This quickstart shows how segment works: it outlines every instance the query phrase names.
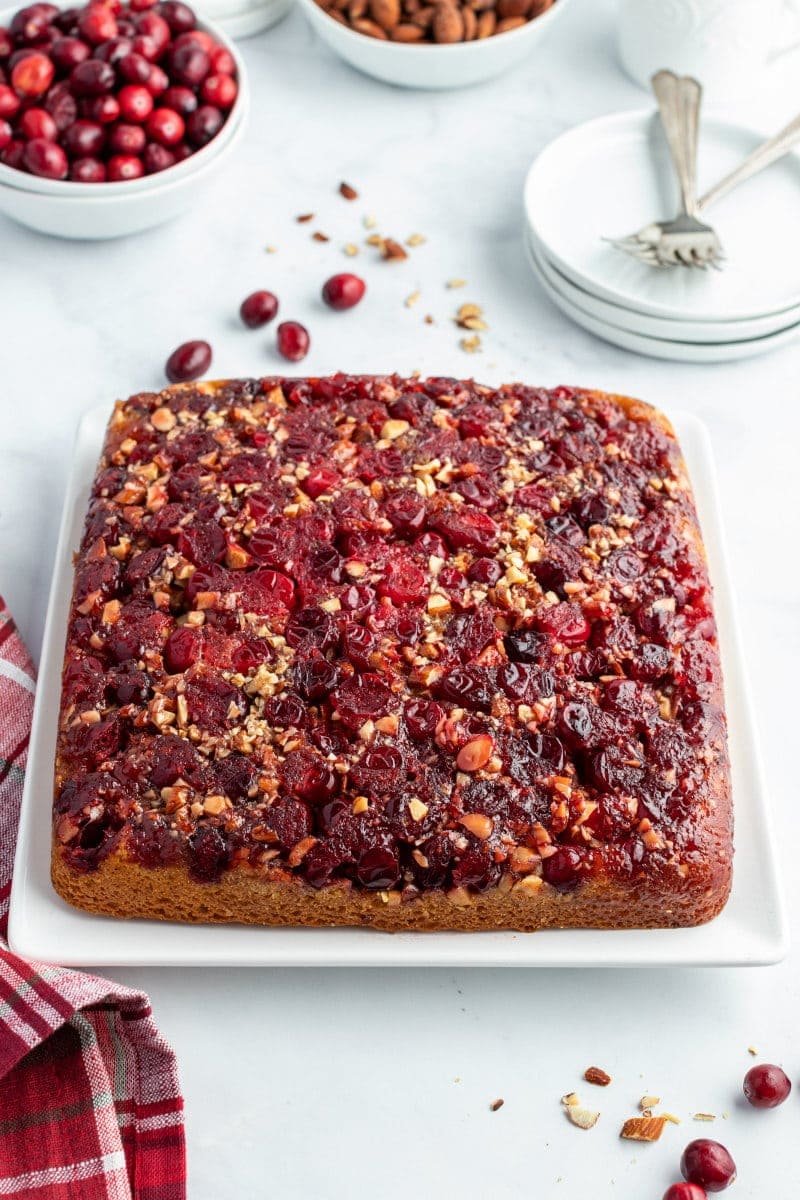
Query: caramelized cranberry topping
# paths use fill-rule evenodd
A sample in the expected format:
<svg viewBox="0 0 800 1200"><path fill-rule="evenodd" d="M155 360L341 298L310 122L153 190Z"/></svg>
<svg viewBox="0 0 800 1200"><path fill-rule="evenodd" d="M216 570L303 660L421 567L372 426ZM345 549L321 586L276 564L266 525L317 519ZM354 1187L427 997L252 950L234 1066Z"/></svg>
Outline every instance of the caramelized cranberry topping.
<svg viewBox="0 0 800 1200"><path fill-rule="evenodd" d="M272 379L186 386L121 404L99 468L76 571L60 748L64 784L56 804L57 835L75 869L92 870L118 845L148 868L182 860L198 882L213 882L238 862L280 878L291 873L315 888L337 886L414 895L436 888L460 898L527 879L566 895L599 880L665 879L679 887L704 847L704 820L725 755L718 656L706 569L694 546L696 520L676 443L657 421L591 393L510 386L495 390L460 381L335 376L328 379ZM188 343L170 361L169 376L188 380L209 365L205 343ZM206 69L207 48L187 40L174 63L183 78ZM270 294L257 292L243 304L243 320L255 326L275 315ZM746 1085L754 1102L768 1103L778 1084L757 1067ZM160 10L179 41L184 6L164 3ZM85 120L86 154L101 125ZM139 68L120 55L132 82Z"/></svg>

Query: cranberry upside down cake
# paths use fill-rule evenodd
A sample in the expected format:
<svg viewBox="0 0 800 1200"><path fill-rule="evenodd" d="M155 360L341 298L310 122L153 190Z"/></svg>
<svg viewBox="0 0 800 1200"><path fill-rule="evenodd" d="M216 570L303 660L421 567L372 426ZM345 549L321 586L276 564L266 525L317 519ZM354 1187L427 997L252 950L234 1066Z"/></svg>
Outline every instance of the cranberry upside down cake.
<svg viewBox="0 0 800 1200"><path fill-rule="evenodd" d="M720 664L709 580L691 491L675 436L663 415L637 400L570 388L484 387L470 381L337 376L326 378L249 380L181 385L118 403L112 416L79 550L68 633L57 757L52 868L56 891L77 907L117 916L284 925L364 925L390 930L681 926L707 921L725 905L731 878L732 819Z"/></svg>

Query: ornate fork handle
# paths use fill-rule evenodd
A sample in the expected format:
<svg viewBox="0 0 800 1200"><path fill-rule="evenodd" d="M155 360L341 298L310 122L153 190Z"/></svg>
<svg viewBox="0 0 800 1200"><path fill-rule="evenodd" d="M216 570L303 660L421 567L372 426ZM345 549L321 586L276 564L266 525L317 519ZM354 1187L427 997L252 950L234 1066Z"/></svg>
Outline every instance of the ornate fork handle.
<svg viewBox="0 0 800 1200"><path fill-rule="evenodd" d="M698 208L705 209L720 199L735 187L767 167L787 153L796 142L800 141L800 116L797 116L778 133L757 147L742 163L705 193L698 202Z"/></svg>
<svg viewBox="0 0 800 1200"><path fill-rule="evenodd" d="M654 75L651 82L659 106L662 123L680 187L683 212L693 217L697 213L696 182L697 137L702 90L700 84L690 76L679 77L670 71L660 71Z"/></svg>

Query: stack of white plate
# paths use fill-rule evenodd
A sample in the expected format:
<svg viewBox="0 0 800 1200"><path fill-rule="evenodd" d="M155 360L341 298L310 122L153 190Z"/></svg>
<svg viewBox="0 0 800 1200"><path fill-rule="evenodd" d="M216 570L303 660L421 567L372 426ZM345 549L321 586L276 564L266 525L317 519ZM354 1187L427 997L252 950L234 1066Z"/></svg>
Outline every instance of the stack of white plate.
<svg viewBox="0 0 800 1200"><path fill-rule="evenodd" d="M649 356L692 362L710 362L743 358L773 350L800 336L800 256L796 250L800 220L800 158L791 155L732 192L706 213L722 242L726 257L723 269L655 268L638 262L603 239L625 236L654 221L676 215L677 195L661 129L655 114L634 112L599 118L573 129L552 142L533 163L525 183L526 247L533 271L550 299L579 325L607 341ZM703 121L700 136L699 171L701 193L730 171L763 140L765 135L712 117Z"/></svg>

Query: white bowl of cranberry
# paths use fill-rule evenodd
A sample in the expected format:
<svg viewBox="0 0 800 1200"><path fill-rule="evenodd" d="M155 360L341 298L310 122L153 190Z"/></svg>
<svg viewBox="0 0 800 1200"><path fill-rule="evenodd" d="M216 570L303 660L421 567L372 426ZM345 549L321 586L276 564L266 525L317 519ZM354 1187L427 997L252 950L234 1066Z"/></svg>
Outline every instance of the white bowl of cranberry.
<svg viewBox="0 0 800 1200"><path fill-rule="evenodd" d="M444 5L430 0L299 0L309 22L329 47L356 69L390 84L404 87L439 90L473 85L501 75L529 58L568 6L569 0L452 0Z"/></svg>
<svg viewBox="0 0 800 1200"><path fill-rule="evenodd" d="M39 231L72 238L108 238L137 232L182 213L200 193L199 182L218 170L242 133L248 99L243 65L237 50L219 30L198 20L182 0L93 0L82 8L60 9L49 3L36 3L16 11L0 12L0 211Z"/></svg>

